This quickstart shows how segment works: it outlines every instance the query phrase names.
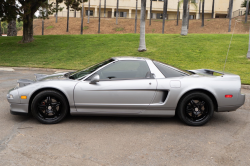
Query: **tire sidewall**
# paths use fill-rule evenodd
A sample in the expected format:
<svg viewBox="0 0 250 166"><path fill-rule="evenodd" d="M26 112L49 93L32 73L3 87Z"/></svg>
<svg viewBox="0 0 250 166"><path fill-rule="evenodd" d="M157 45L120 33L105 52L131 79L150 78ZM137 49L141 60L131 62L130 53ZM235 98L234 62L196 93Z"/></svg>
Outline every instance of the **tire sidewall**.
<svg viewBox="0 0 250 166"><path fill-rule="evenodd" d="M178 107L178 115L181 120L185 123L191 126L201 126L205 124L212 118L214 111L214 106L213 102L209 96L201 92L193 92L186 95L182 98ZM187 104L192 98L199 98L205 101L208 106L208 114L206 118L199 122L195 122L190 120L186 118L186 112L185 114L186 109L187 108L185 108Z"/></svg>
<svg viewBox="0 0 250 166"><path fill-rule="evenodd" d="M66 98L60 93L56 91L50 90L46 90L37 94L34 98L31 105L31 112L34 117L40 122L46 124L54 124L59 122L66 117L66 116L68 112L68 106ZM53 120L46 120L40 117L38 111L39 113L39 110L37 106L38 102L39 102L47 96L52 96L59 100L60 100L60 115L57 119Z"/></svg>

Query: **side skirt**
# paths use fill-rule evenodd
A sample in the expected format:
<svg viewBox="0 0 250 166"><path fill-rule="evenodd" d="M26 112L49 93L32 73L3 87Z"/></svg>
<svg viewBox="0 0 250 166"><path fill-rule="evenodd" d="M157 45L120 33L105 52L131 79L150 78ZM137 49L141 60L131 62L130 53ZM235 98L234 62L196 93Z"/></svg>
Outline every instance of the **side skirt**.
<svg viewBox="0 0 250 166"><path fill-rule="evenodd" d="M79 112L75 111L71 111L71 115L75 116L82 115L87 115L104 116L142 116L159 117L163 117L161 116L167 117L171 117L175 115L175 110L144 110L146 111L137 110L119 109L99 109L101 110L95 109L87 109L89 110Z"/></svg>

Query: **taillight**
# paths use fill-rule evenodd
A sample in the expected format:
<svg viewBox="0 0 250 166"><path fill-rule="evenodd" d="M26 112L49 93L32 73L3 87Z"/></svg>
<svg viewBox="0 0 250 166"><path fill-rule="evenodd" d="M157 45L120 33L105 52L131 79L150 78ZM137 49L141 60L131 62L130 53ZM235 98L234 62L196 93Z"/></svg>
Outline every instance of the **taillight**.
<svg viewBox="0 0 250 166"><path fill-rule="evenodd" d="M234 96L232 95L225 95L225 98L232 98Z"/></svg>

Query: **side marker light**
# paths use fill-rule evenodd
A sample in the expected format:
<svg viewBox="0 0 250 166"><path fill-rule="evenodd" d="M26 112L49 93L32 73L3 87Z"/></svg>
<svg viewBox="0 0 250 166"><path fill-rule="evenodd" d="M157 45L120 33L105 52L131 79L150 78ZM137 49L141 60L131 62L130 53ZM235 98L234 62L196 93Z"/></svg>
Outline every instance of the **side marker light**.
<svg viewBox="0 0 250 166"><path fill-rule="evenodd" d="M21 99L27 99L27 96L21 96Z"/></svg>
<svg viewBox="0 0 250 166"><path fill-rule="evenodd" d="M232 98L234 96L232 95L225 95L225 98Z"/></svg>

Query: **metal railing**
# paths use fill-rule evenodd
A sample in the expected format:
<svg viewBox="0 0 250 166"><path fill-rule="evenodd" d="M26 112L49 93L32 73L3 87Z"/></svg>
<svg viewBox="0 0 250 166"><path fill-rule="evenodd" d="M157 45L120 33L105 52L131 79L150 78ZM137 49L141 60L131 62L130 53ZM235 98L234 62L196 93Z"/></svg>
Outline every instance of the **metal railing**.
<svg viewBox="0 0 250 166"><path fill-rule="evenodd" d="M240 9L235 11L232 13L232 18L240 16L245 15L245 11L247 10L244 9Z"/></svg>
<svg viewBox="0 0 250 166"><path fill-rule="evenodd" d="M128 14L130 13L127 12L119 11L118 18L130 19L134 19L135 17L135 13ZM107 13L101 12L100 17L103 18L116 18L116 11L113 12L113 13L110 11L105 12ZM152 13L151 15L151 19L162 19L163 17L163 13ZM81 16L81 12L77 11L76 12L72 11L69 12L69 17L73 17L80 18ZM176 20L177 18L177 14L167 14L166 19L167 20ZM67 11L63 11L58 13L58 17L67 17ZM90 15L90 17L94 17L98 18L99 16L99 12L96 13L91 10ZM88 10L85 10L84 13L84 17L88 17ZM196 17L196 15L190 15L190 19L195 19ZM150 16L147 11L146 15L146 19L149 19ZM140 18L140 12L138 12L137 17L139 20ZM57 15L53 14L54 17ZM180 18L180 15L179 16Z"/></svg>

